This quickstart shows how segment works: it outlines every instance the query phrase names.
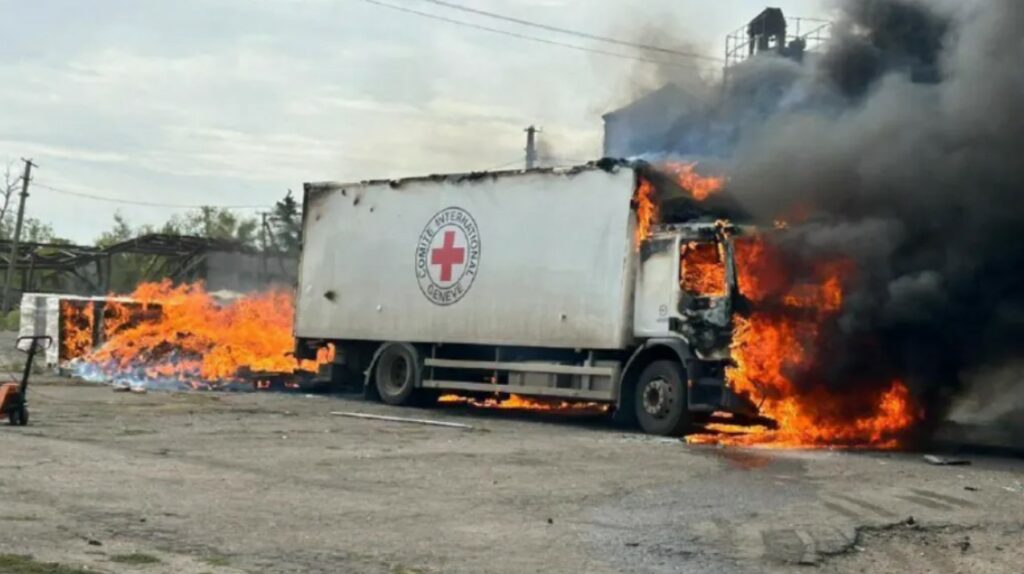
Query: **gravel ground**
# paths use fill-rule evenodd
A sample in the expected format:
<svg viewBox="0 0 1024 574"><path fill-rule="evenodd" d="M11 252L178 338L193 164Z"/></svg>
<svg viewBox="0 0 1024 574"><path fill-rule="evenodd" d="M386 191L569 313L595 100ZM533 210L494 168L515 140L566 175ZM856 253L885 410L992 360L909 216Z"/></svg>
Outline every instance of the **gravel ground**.
<svg viewBox="0 0 1024 574"><path fill-rule="evenodd" d="M651 572L749 573L806 571L808 564L823 572L1021 572L1024 517L1024 462L979 456L963 467L931 467L917 454L745 450L699 447L618 431L600 421L474 411L455 406L431 410L397 409L353 399L272 394L167 393L131 394L40 377L30 392L33 424L22 429L0 425L0 573L105 572L198 573L260 572L396 573ZM422 417L470 424L469 430L343 418L328 414L340 410Z"/></svg>

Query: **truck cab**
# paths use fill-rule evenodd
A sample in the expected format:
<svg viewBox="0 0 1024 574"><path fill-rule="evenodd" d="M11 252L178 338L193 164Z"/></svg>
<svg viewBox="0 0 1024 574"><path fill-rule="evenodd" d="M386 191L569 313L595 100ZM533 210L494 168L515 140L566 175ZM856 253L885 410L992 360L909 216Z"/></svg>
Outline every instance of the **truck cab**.
<svg viewBox="0 0 1024 574"><path fill-rule="evenodd" d="M686 413L679 414L673 406L671 380L641 372L637 374L633 404L639 424L646 430L658 434L679 434L688 423L720 411L737 415L756 416L756 408L745 399L732 392L726 380L726 369L732 365L731 352L734 313L743 301L737 278L734 240L742 231L737 225L720 221L655 226L649 239L641 244L636 280L634 317L635 337L643 343L634 359L643 362L646 354L664 353L662 349L672 349L676 357L669 357L685 374Z"/></svg>

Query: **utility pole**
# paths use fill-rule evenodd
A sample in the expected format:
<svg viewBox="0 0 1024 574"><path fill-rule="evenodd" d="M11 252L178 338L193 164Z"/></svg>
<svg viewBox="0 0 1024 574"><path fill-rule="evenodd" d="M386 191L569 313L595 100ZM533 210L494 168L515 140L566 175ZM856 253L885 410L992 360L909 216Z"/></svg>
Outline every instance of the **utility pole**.
<svg viewBox="0 0 1024 574"><path fill-rule="evenodd" d="M22 158L25 164L22 184L14 234L12 238L8 264L2 297L0 301L0 310L6 313L8 309L11 285L14 277L17 261L18 248L23 225L25 206L26 200L28 196L28 191L32 168L37 167L32 160Z"/></svg>
<svg viewBox="0 0 1024 574"><path fill-rule="evenodd" d="M536 167L537 161L536 134L541 132L541 130L531 125L524 131L527 133L526 158L526 169L532 169Z"/></svg>
<svg viewBox="0 0 1024 574"><path fill-rule="evenodd" d="M260 212L261 220L260 243L261 243L260 264L260 279L261 285L267 281L268 267L268 252L268 216L271 215L267 212Z"/></svg>

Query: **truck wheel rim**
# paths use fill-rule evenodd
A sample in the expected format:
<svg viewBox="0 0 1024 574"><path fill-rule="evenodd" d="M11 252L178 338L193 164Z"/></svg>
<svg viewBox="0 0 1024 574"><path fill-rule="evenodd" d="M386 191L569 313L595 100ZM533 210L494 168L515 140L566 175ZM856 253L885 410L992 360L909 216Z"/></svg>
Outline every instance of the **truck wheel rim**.
<svg viewBox="0 0 1024 574"><path fill-rule="evenodd" d="M404 387L409 375L409 366L407 360L403 357L399 356L395 356L389 358L384 370L386 374L385 379L385 386L390 390L396 392L400 391Z"/></svg>
<svg viewBox="0 0 1024 574"><path fill-rule="evenodd" d="M643 394L643 409L650 415L656 418L662 418L666 415L671 403L670 389L668 383L663 379L656 379L648 382L645 386Z"/></svg>

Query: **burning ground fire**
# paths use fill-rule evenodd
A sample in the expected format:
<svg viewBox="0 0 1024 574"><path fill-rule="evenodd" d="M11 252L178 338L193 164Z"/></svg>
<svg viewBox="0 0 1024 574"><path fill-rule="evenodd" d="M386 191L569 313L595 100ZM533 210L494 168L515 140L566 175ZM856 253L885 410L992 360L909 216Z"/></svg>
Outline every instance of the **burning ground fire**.
<svg viewBox="0 0 1024 574"><path fill-rule="evenodd" d="M319 361L296 361L291 355L293 344L292 334L293 296L287 291L272 291L245 296L223 303L207 292L201 284L173 286L168 282L142 284L126 300L109 300L104 304L102 328L104 342L98 349L82 353L92 339L96 313L89 307L65 314L63 340L80 352L70 366L75 373L86 378L196 388L216 388L243 381L247 372L286 373L317 370L319 362L330 360L326 355Z"/></svg>
<svg viewBox="0 0 1024 574"><path fill-rule="evenodd" d="M609 411L609 406L605 404L586 402L574 402L551 400L536 400L518 395L512 394L502 399L494 397L478 398L467 397L455 394L448 394L440 397L437 401L442 404L455 404L466 405L478 408L502 410L514 410L537 411L565 414L600 414Z"/></svg>

